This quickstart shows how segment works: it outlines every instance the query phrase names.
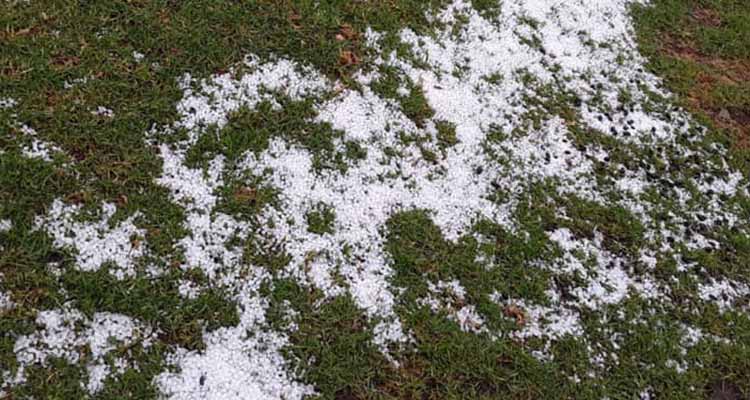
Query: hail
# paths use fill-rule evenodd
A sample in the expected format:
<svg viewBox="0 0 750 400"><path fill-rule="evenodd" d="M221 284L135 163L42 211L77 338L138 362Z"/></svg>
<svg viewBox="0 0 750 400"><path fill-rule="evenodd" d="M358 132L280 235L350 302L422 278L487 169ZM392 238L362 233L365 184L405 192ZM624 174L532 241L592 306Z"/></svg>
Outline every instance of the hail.
<svg viewBox="0 0 750 400"><path fill-rule="evenodd" d="M26 157L40 159L47 162L51 162L53 158L52 154L62 152L60 148L53 144L39 139L36 130L24 124L20 124L18 127L21 133L30 140L30 143L23 145L22 150L22 154Z"/></svg>
<svg viewBox="0 0 750 400"><path fill-rule="evenodd" d="M91 114L97 116L108 118L110 118L114 117L114 112L110 109L103 106L98 106L96 109L91 111Z"/></svg>
<svg viewBox="0 0 750 400"><path fill-rule="evenodd" d="M139 216L138 212L113 227L110 221L118 209L113 203L102 203L100 219L96 221L78 221L83 206L75 204L66 204L58 199L53 202L47 215L37 217L35 221L36 229L47 231L53 238L55 247L73 250L76 254L76 267L83 271L95 271L108 263L112 265L110 271L116 278L121 279L135 275L135 268L140 257L144 256L144 248L139 241L145 237L145 230L136 227L134 222Z"/></svg>
<svg viewBox="0 0 750 400"><path fill-rule="evenodd" d="M269 302L257 294L260 285L266 277L262 271L257 270L252 272L253 278L243 283L235 297L241 311L239 324L234 327L222 328L204 335L205 350L198 352L181 349L169 356L168 362L179 367L178 372L165 372L156 377L155 381L162 392L169 398L190 400L205 399L282 399L286 400L301 399L314 393L313 387L297 382L292 374L287 371L288 363L281 351L288 343L286 337L269 330L265 325L265 311Z"/></svg>
<svg viewBox="0 0 750 400"><path fill-rule="evenodd" d="M221 127L226 123L229 114L243 107L251 108L263 100L275 102L271 93L281 93L293 99L320 92L325 86L325 81L303 78L303 73L312 74L310 70L299 71L293 63L286 61L270 64L262 64L250 57L242 66L251 72L236 81L229 72L210 81L196 82L186 75L181 82L185 95L177 107L182 117L166 134L187 130L188 138L171 146L163 144L159 148L164 162L162 176L156 181L169 189L173 200L184 208L186 213L185 227L190 231L176 246L184 255L186 269L199 268L214 282L226 290L239 307L240 321L236 327L222 328L204 335L206 349L200 352L177 349L168 359L179 371L161 373L155 380L162 393L174 399L237 399L260 398L289 400L302 398L313 393L312 387L297 382L295 376L287 371L287 363L280 351L288 342L284 335L268 329L265 319L266 300L257 293L262 282L271 279L262 270L244 265L240 247L227 247L230 239L250 239L251 228L247 223L215 209L219 200L215 191L224 184L224 159L220 156L213 159L206 171L187 166L186 151L211 127ZM199 288L182 283L179 292L186 297L194 296ZM156 137L161 133L151 132Z"/></svg>
<svg viewBox="0 0 750 400"><path fill-rule="evenodd" d="M405 29L400 36L423 62L416 66L393 53L380 55L374 65L394 67L422 89L436 115L421 128L408 118L395 102L381 98L369 88L378 73L356 75L360 90L343 90L318 106L318 115L313 122L324 122L345 133L342 140L357 140L367 151L366 158L344 171L313 172L311 153L276 138L262 154L248 153L238 168L264 178L280 192L282 207L267 207L263 216L269 223L264 232L280 239L292 260L285 272L333 297L347 291L376 323L376 341L384 350L391 342L409 342L393 309L396 291L388 285L391 273L383 247L382 226L389 217L401 210L426 209L449 241L464 235L479 218L489 219L515 230L512 214L516 197L537 182L555 180L559 192L611 205L622 204L645 223L647 247L640 250L640 259L653 270L657 257L674 250L662 240L671 236L695 249L717 244L680 228L694 213L674 217L668 226L649 217L660 205L643 201L642 195L656 186L652 167L629 168L609 186L599 184L594 175L594 162L608 162L606 150L597 147L580 149L570 141L569 123L578 123L635 147L671 146L690 157L695 152L676 143L677 136L690 134L689 118L681 109L661 113L646 111L647 90L666 97L657 79L643 70L644 61L636 50L627 10L633 1L505 1L499 20L489 21L478 14L467 2L456 0L437 18L452 28L427 38ZM187 131L187 139L174 146L161 145L165 173L160 183L172 189L174 198L188 209L187 224L193 233L181 242L189 266L199 266L212 275L239 262L240 252L224 246L231 238L247 236L247 227L228 215L213 211L216 201L213 192L222 185L223 158L216 157L206 171L185 166L185 151L211 126L223 127L232 112L274 99L266 93L275 91L292 98L317 94L332 86L310 69L299 75L290 61L261 64L252 59L247 63L252 71L239 78L227 73L202 82L183 79L184 98L177 108L183 117L173 129ZM568 230L547 233L564 254L548 268L558 273L582 273L586 285L574 289L574 302L557 303L567 322L549 325L568 335L577 331L573 307L595 309L624 300L632 290L647 298L659 298L668 288L659 287L648 277L632 278L628 260L604 250L600 234L592 240L575 238ZM537 96L536 89L546 86L578 96L577 121L564 120L560 115L547 115L539 126L529 127L523 119L530 108L526 98ZM442 160L432 163L422 159L419 148L398 141L396 131L435 137L437 120L453 123L459 143L447 150ZM711 197L706 220L718 220L726 207L714 197L738 195L741 175L736 174L693 182L699 192ZM337 210L333 233L317 234L309 232L302 216L321 202ZM496 204L487 197L491 191L506 193L507 202ZM634 93L634 104L622 104L617 95L624 90ZM583 252L594 259L593 271L574 255ZM489 131L501 131L505 138L497 142L488 141ZM368 30L367 42L376 48L380 35ZM385 148L397 148L402 157L395 159L386 156ZM693 196L685 191L679 204L687 204ZM529 88L524 77L531 75L538 83ZM614 190L623 195L615 202L609 200ZM483 168L499 162L511 168ZM345 277L345 287L336 283L335 276ZM527 129L520 137L514 132L519 126ZM538 309L538 319L551 313ZM490 82L489 76L503 77L499 82Z"/></svg>
<svg viewBox="0 0 750 400"><path fill-rule="evenodd" d="M133 346L138 345L145 349L151 346L153 339L153 333L151 329L124 315L109 313L95 313L92 319L87 318L77 310L66 307L59 309L46 310L38 313L35 323L42 328L29 335L25 335L17 338L13 348L18 366L15 373L6 372L3 377L5 385L23 385L26 381L26 372L29 367L36 366L47 367L51 359L61 359L70 364L84 366L89 380L81 385L93 395L101 390L107 377L124 373L127 369L136 367L129 359ZM121 349L117 353L119 357L110 355L114 350L127 348L124 354Z"/></svg>
<svg viewBox="0 0 750 400"><path fill-rule="evenodd" d="M159 183L171 191L172 199L185 209L188 234L176 246L185 256L185 268L199 268L230 293L240 307L241 323L206 334L206 349L200 353L179 349L170 357L178 372L165 372L156 379L162 391L173 398L301 398L313 392L310 387L296 382L279 352L286 342L284 335L267 330L265 315L266 301L257 293L261 282L271 279L261 270L244 264L240 247L228 245L237 238L249 240L253 232L247 223L217 210L217 190L224 185L227 164L219 155L204 169L187 166L186 153L211 128L223 128L233 112L267 101L276 106L274 93L293 99L331 95L318 104L314 122L328 123L345 134L341 141L356 140L365 148L367 157L344 171L313 172L310 152L275 138L262 154L247 154L236 168L262 177L280 192L281 207L267 206L260 219L268 222L262 232L278 239L292 258L284 273L333 297L347 292L375 323L375 341L386 352L390 344L410 342L394 310L399 290L390 286L391 273L381 228L394 212L424 208L449 241L469 233L475 221L486 218L514 230L519 229L513 217L517 197L534 184L554 180L558 194L576 196L611 206L622 205L640 219L646 231L638 257L652 271L661 257L674 256L682 272L701 267L682 261L677 246L699 249L717 246L716 240L683 228L699 218L708 226L745 227L723 198L748 195L740 173L717 174L728 167L677 141L683 136L696 143L687 114L680 110L650 111L648 96L653 93L667 98L656 78L643 70L644 59L637 53L627 9L634 0L505 0L498 18L491 21L478 14L468 1L455 0L437 18L449 28L428 38L405 28L399 38L411 47L419 64L383 52L373 66L394 67L422 91L436 115L418 127L393 101L380 98L370 87L378 73L356 75L360 90L344 89L327 81L317 72L284 59L266 63L250 58L241 69L198 82L187 76L180 82L185 95L177 107L181 120L164 132L153 132L153 139L176 136L177 143L159 145L164 164ZM529 321L518 337L559 338L583 333L578 309L594 310L624 301L632 293L659 300L667 291L647 275L635 280L628 266L632 260L605 250L601 234L589 239L576 237L565 228L546 233L562 255L553 262L539 264L555 273L581 274L584 283L574 289L572 299L563 300L554 285L548 290L549 306L540 306L513 299L512 304L525 309ZM686 179L692 190L672 188L679 211L668 214L668 222L652 218L665 207L659 202L646 201L646 194L663 186L650 165L621 169L621 176L603 184L596 180L594 164L609 161L605 150L596 146L581 148L572 144L569 127L576 123L638 149L652 148L668 163L668 152L704 159L706 174ZM94 269L108 259L69 239L64 232L79 228L90 244L107 248L103 236L118 243L108 257L126 271L132 258L118 258L127 247L121 232L137 232L130 219L114 228L105 223L83 224L71 219L78 209L55 202L49 218L37 221L54 235L57 245L76 249L81 267ZM533 108L528 102L544 87L577 95L576 122L559 115L544 115L540 124L527 124L526 117ZM443 158L428 163L416 145L399 142L397 132L435 138L439 120L454 124L459 143L445 150ZM724 279L701 283L698 298L729 310L747 291L746 285ZM310 233L303 216L321 202L336 210L333 233ZM466 330L482 332L482 317L468 304L452 315ZM437 283L425 303L441 310L449 305L439 296L451 291ZM596 353L591 362L601 365L615 354ZM380 35L369 30L367 42L377 49ZM631 92L633 103L623 103L617 94ZM489 193L505 193L502 203L490 200ZM400 157L388 157L386 148L397 148ZM490 132L502 132L500 140L490 140ZM189 297L194 289L186 286L180 292Z"/></svg>
<svg viewBox="0 0 750 400"><path fill-rule="evenodd" d="M0 292L0 315L4 312L12 309L16 306L12 299L10 295L6 294L7 293ZM2 275L0 275L0 278L2 278Z"/></svg>
<svg viewBox="0 0 750 400"><path fill-rule="evenodd" d="M487 331L484 327L484 320L478 313L475 306L470 304L466 306L466 292L458 280L453 280L448 282L440 281L436 283L428 282L428 296L419 300L420 304L427 306L435 313L445 312L449 319L455 321L464 332L482 333Z"/></svg>
<svg viewBox="0 0 750 400"><path fill-rule="evenodd" d="M36 130L26 124L20 122L16 113L10 112L10 119L11 125L19 131L26 140L21 147L21 154L27 158L38 159L48 162L53 161L53 154L63 152L60 148L54 144L40 139ZM14 99L10 98L0 98L0 110L10 110L17 106L18 102Z"/></svg>
<svg viewBox="0 0 750 400"><path fill-rule="evenodd" d="M699 220L710 226L746 227L737 217L738 209L729 207L725 199L747 195L742 174L731 171L723 160L724 149L711 149L723 159L715 163L707 152L700 153L679 143L678 139L686 137L693 143L701 140L691 132L692 122L683 110L673 109L660 113L647 110L649 92L668 98L658 79L643 70L644 60L637 52L628 11L634 1L572 1L568 2L515 0L504 2L498 21L485 20L465 1L456 1L437 18L450 25L461 15L461 28L431 37L419 36L407 29L401 34L402 40L412 45L415 57L430 65L429 69L416 68L393 54L382 56L380 63L401 69L414 82L419 82L436 116L462 126L476 126L478 134L469 140L481 138L492 124L512 138L489 146L513 166L505 179L494 179L498 191L514 193L520 181L553 178L558 182L558 190L613 206L619 204L630 210L645 226L648 245L641 249L641 259L653 268L658 253L671 254L684 271L690 267L676 251L681 243L689 249L716 249L719 243L685 228ZM663 206L643 200L642 194L664 183L655 177L653 167L628 168L612 187L598 185L592 169L592 160L609 162L607 152L598 147L581 149L570 145L567 125L577 123L642 150L653 147L666 158L666 147L685 157L703 157L701 164L708 173L687 180L698 190L699 198L683 189L677 205L685 211L680 215L672 215L669 225L651 218ZM622 301L633 291L646 298L660 298L669 288L663 287L647 274L633 278L630 261L603 250L601 236L592 241L573 237L569 232L559 230L548 235L564 251L561 260L547 267L554 270L582 273L588 283L574 290L575 299L556 311L575 318L567 309L581 306L593 309ZM529 90L521 83L526 75L532 75L540 86L549 85L561 94L572 93L578 96L577 121L562 121L558 115L549 116L540 129L531 129L521 138L513 138L513 128L521 126L523 112L527 110L521 96ZM701 300L717 302L723 310L743 291L746 284L701 285ZM594 257L593 271L584 269L575 254L583 252ZM624 104L617 95L624 91L633 93L633 104ZM482 79L488 76L502 76L499 86ZM616 201L609 200L612 193L625 194ZM590 43L606 43L611 46L597 46ZM565 331L572 323L560 327Z"/></svg>

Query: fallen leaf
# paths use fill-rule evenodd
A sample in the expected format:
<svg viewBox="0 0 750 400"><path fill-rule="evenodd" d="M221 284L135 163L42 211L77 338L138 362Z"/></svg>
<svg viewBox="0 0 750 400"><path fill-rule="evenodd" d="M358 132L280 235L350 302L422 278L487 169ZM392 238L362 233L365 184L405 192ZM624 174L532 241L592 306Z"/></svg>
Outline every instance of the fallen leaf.
<svg viewBox="0 0 750 400"><path fill-rule="evenodd" d="M303 18L298 14L295 12L293 12L289 15L288 19L293 29L298 30L302 28L302 26L300 22Z"/></svg>
<svg viewBox="0 0 750 400"><path fill-rule="evenodd" d="M357 55L351 51L347 50L341 50L339 58L339 64L343 66L351 66L359 64L360 61Z"/></svg>
<svg viewBox="0 0 750 400"><path fill-rule="evenodd" d="M89 197L87 193L83 192L76 192L69 195L65 198L66 202L72 204L80 204L84 203L87 199Z"/></svg>
<svg viewBox="0 0 750 400"><path fill-rule="evenodd" d="M340 28L340 32L339 34L342 38L347 40L351 40L355 39L357 35L355 31L351 25L347 24L343 24Z"/></svg>
<svg viewBox="0 0 750 400"><path fill-rule="evenodd" d="M234 197L237 202L243 202L254 203L257 199L257 191L255 188L247 187L243 187L238 190L234 193Z"/></svg>
<svg viewBox="0 0 750 400"><path fill-rule="evenodd" d="M504 312L507 317L515 318L517 326L521 327L526 324L526 320L525 313L522 309L515 305L509 305L505 308Z"/></svg>

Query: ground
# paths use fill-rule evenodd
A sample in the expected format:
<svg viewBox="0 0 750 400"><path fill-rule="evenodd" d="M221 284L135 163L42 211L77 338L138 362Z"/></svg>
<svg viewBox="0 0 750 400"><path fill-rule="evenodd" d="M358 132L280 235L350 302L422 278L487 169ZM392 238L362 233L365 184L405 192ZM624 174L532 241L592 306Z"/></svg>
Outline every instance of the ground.
<svg viewBox="0 0 750 400"><path fill-rule="evenodd" d="M0 5L0 398L185 399L746 399L750 394L750 3L738 0L589 0L189 1L4 1Z"/></svg>

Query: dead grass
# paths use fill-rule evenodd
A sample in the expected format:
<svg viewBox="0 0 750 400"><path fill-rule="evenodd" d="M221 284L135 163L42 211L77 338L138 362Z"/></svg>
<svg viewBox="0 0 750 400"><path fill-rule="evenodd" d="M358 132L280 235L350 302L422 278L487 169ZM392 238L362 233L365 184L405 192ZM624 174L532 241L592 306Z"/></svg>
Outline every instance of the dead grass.
<svg viewBox="0 0 750 400"><path fill-rule="evenodd" d="M719 101L716 97L716 92L721 87L740 88L750 86L750 58L726 58L704 52L696 41L688 35L667 34L660 49L663 55L697 66L698 71L695 84L688 91L686 99L691 111L704 114L718 127L726 130L732 137L734 145L741 149L750 149L750 106L746 104L740 104L736 106L728 106ZM702 6L695 6L689 16L689 22L695 24L695 28L704 27L720 27L723 23L720 14L715 10Z"/></svg>

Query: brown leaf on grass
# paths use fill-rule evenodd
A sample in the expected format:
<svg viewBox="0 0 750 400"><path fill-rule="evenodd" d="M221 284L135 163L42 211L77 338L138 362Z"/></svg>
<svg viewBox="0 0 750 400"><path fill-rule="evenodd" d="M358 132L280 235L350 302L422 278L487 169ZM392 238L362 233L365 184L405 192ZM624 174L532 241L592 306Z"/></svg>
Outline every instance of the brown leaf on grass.
<svg viewBox="0 0 750 400"><path fill-rule="evenodd" d="M519 307L515 305L509 305L505 307L504 313L507 317L514 318L516 321L517 326L521 327L526 324L526 319L525 312Z"/></svg>
<svg viewBox="0 0 750 400"><path fill-rule="evenodd" d="M89 194L85 192L79 191L80 192L76 192L72 193L65 197L65 202L66 202L70 204L80 204L84 203L90 198Z"/></svg>
<svg viewBox="0 0 750 400"><path fill-rule="evenodd" d="M243 187L234 192L234 197L235 201L243 203L254 203L257 199L257 191L255 188L247 187Z"/></svg>
<svg viewBox="0 0 750 400"><path fill-rule="evenodd" d="M52 65L59 69L66 68L78 65L80 62L80 58L76 56L57 55L52 58Z"/></svg>
<svg viewBox="0 0 750 400"><path fill-rule="evenodd" d="M157 228L150 228L147 232L147 238L151 239L154 238L155 238L162 234L160 233L162 232L161 229Z"/></svg>
<svg viewBox="0 0 750 400"><path fill-rule="evenodd" d="M288 19L293 29L298 30L302 28L301 22L302 18L296 11L293 11L289 14Z"/></svg>
<svg viewBox="0 0 750 400"><path fill-rule="evenodd" d="M359 64L360 60L358 56L354 52L347 50L341 50L339 57L339 64L342 66L353 66Z"/></svg>
<svg viewBox="0 0 750 400"><path fill-rule="evenodd" d="M121 207L126 206L128 203L128 198L125 194L121 194L117 196L116 200L116 204Z"/></svg>
<svg viewBox="0 0 750 400"><path fill-rule="evenodd" d="M357 34L354 29L350 24L343 24L340 28L339 35L345 39L348 40L352 40L356 38Z"/></svg>

